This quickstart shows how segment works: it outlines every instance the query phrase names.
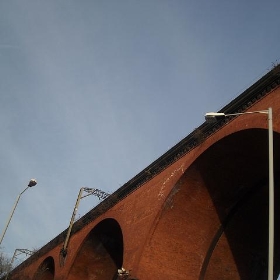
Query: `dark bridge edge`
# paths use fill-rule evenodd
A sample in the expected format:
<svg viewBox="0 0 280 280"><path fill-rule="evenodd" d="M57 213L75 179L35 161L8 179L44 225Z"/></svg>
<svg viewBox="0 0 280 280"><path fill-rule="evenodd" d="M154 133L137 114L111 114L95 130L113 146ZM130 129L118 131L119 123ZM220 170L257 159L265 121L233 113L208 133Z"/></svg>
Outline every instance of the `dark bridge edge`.
<svg viewBox="0 0 280 280"><path fill-rule="evenodd" d="M91 210L77 221L75 223L72 230L72 234L76 233L92 221L104 213L141 186L196 147L202 143L207 138L225 125L229 121L228 119L214 123L207 123L205 122L165 153L117 190L107 198ZM259 80L219 111L228 114L246 111L250 107L280 85L280 65L276 66ZM42 256L60 244L62 244L65 238L68 229L66 229L26 260L14 269L11 274L16 272L31 264L35 260Z"/></svg>

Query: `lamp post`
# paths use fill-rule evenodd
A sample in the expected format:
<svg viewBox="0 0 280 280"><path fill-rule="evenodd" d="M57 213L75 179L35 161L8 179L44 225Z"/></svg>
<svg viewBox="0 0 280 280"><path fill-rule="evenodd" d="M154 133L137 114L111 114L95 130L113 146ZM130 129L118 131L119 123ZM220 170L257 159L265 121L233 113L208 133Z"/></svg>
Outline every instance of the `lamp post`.
<svg viewBox="0 0 280 280"><path fill-rule="evenodd" d="M6 225L1 236L0 242L0 246L2 242L6 232L11 220L16 208L18 203L21 196L28 188L33 187L37 184L37 181L35 179L31 179L28 184L28 185L18 196L13 208L9 217Z"/></svg>
<svg viewBox="0 0 280 280"><path fill-rule="evenodd" d="M273 276L274 254L274 178L273 155L273 125L272 108L268 108L267 110L256 111L239 113L230 114L210 112L205 114L206 121L214 122L220 119L231 116L235 116L247 114L257 114L255 113L266 114L268 117L268 133L269 165L269 217L268 240L268 280L273 280Z"/></svg>
<svg viewBox="0 0 280 280"><path fill-rule="evenodd" d="M96 196L100 199L106 199L109 195L109 194L101 190L93 188L82 187L79 192L74 208L70 221L63 247L60 252L60 260L61 266L64 265L64 262L67 255L67 250L70 237L72 229L75 219L76 214L80 203L80 200L88 196L92 195ZM84 192L88 194L86 194L84 196Z"/></svg>

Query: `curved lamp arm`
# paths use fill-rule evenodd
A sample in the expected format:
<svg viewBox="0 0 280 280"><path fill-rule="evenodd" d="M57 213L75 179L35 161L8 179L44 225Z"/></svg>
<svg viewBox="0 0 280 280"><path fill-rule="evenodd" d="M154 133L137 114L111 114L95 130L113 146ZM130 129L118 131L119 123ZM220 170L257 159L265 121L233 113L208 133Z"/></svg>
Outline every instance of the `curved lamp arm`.
<svg viewBox="0 0 280 280"><path fill-rule="evenodd" d="M29 187L32 187L36 185L37 183L38 182L34 179L31 179L29 182L28 186L19 194L14 205L12 210L5 227L1 236L0 242L0 246L2 242L8 227L12 218L18 203L21 196Z"/></svg>

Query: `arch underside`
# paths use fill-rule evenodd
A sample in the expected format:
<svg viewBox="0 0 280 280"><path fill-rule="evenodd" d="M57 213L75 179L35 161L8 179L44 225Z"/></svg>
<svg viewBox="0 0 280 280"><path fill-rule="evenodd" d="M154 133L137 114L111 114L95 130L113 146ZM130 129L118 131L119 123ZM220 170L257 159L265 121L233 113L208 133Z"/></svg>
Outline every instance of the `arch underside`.
<svg viewBox="0 0 280 280"><path fill-rule="evenodd" d="M33 280L53 280L54 278L55 272L55 268L54 259L51 257L47 257L41 264L37 270L34 276Z"/></svg>
<svg viewBox="0 0 280 280"><path fill-rule="evenodd" d="M111 280L116 278L117 269L122 267L123 255L123 239L121 229L118 223L112 219L105 219L96 226L89 234L84 241L76 257L68 275L67 279L72 280L80 279Z"/></svg>
<svg viewBox="0 0 280 280"><path fill-rule="evenodd" d="M232 134L215 143L192 164L176 184L166 200L141 259L139 278L150 275L156 270L157 274L153 279L195 279L206 280L227 279L231 280L240 279L267 279L268 239L268 140L267 130L257 129L249 129ZM279 274L279 219L280 201L279 184L280 158L279 149L276 144L274 150L275 185L275 273ZM280 143L280 135L274 133L274 143Z"/></svg>

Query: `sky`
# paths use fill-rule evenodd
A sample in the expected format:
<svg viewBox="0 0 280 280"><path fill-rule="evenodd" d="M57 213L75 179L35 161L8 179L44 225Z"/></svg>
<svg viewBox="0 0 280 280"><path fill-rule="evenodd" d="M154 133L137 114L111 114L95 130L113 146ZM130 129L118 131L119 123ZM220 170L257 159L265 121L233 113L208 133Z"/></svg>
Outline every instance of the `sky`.
<svg viewBox="0 0 280 280"><path fill-rule="evenodd" d="M0 191L0 232L3 229L17 197L26 187L31 178L35 178L39 184L28 189L21 197L2 244L2 250L11 257L17 247L31 250L40 248L68 227L77 196L81 187L97 188L111 194L203 123L206 112L219 110L268 72L280 60L280 19L279 14L280 4L278 0L259 1L187 0L48 0L0 0ZM81 201L77 217L82 216L101 201L91 195Z"/></svg>

